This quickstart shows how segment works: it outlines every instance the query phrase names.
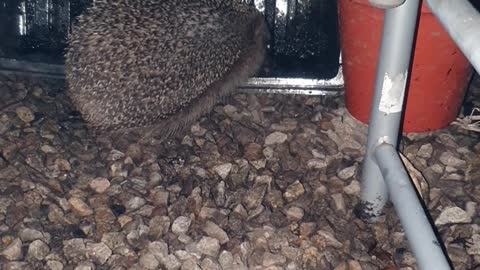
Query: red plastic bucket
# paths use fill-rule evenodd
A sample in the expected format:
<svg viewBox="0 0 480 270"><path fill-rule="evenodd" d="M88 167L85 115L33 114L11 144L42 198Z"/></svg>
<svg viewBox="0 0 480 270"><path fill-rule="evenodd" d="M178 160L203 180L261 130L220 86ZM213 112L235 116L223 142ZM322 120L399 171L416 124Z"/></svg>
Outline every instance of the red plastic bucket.
<svg viewBox="0 0 480 270"><path fill-rule="evenodd" d="M413 61L412 73L406 102L406 112L403 127L403 132L422 132L444 128L450 124L458 115L472 69L468 61L425 4L423 4L420 19ZM357 119L364 123L368 123L372 101L383 23L383 11L369 5L367 0L339 0L339 11L342 48L342 54L345 89L346 106L349 112Z"/></svg>

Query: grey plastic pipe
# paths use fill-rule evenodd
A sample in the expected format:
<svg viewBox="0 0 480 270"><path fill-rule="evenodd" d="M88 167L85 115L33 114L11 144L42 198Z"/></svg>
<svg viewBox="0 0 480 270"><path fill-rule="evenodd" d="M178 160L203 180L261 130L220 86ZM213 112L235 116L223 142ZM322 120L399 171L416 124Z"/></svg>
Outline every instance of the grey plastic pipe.
<svg viewBox="0 0 480 270"><path fill-rule="evenodd" d="M472 5L468 0L426 0L427 4L449 34L459 47L463 53L478 72L480 72L480 14Z"/></svg>
<svg viewBox="0 0 480 270"><path fill-rule="evenodd" d="M395 147L390 144L382 144L376 147L375 154L375 158L387 185L391 200L398 216L404 229L411 248L416 258L419 269L429 269L442 270L451 269L446 257L427 217L421 203L399 156Z"/></svg>
<svg viewBox="0 0 480 270"><path fill-rule="evenodd" d="M371 110L367 144L367 153L362 165L362 186L360 215L363 219L374 222L382 214L383 208L388 199L387 187L374 158L375 147L384 142L396 146L399 134L408 72L412 51L417 18L420 4L419 0L407 0L404 4L398 7L385 10L384 23L380 53L375 84L374 97Z"/></svg>

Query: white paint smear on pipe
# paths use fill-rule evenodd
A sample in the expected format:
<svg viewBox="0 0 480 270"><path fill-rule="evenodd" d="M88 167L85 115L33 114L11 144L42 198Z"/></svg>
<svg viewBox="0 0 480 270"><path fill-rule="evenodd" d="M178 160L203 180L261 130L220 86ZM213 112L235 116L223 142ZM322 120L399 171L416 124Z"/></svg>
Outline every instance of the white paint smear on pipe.
<svg viewBox="0 0 480 270"><path fill-rule="evenodd" d="M379 110L384 113L388 114L401 112L402 110L408 71L403 72L405 73L399 73L393 80L386 72L385 74L383 82L381 97L379 106Z"/></svg>

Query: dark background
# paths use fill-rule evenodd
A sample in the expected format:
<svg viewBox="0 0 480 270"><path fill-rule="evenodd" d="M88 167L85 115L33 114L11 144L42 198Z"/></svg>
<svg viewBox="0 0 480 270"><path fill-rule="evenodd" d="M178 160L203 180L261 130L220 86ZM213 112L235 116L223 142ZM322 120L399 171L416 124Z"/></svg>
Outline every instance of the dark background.
<svg viewBox="0 0 480 270"><path fill-rule="evenodd" d="M272 37L269 48L269 55L261 76L328 78L334 77L338 70L339 49L336 0L246 0L249 4L254 5L260 10L264 12ZM93 0L0 0L0 58L6 58L58 64L63 63L63 53L67 43L68 30L77 17Z"/></svg>

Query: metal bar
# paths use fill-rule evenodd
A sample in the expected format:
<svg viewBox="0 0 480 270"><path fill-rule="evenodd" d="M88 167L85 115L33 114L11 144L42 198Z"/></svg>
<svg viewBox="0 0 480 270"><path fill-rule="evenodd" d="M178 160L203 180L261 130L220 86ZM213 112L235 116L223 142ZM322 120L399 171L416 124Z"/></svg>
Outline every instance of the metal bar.
<svg viewBox="0 0 480 270"><path fill-rule="evenodd" d="M360 216L368 221L376 221L381 214L388 197L387 188L380 171L374 160L373 154L376 146L383 141L393 145L397 145L407 79L419 7L419 0L407 0L403 5L385 11L383 34L375 84L374 98L370 115L369 130L367 145L367 153L363 162L361 202L359 212Z"/></svg>
<svg viewBox="0 0 480 270"><path fill-rule="evenodd" d="M376 147L374 156L387 185L391 200L401 221L411 248L416 258L417 264L420 269L433 269L438 270L451 269L446 257L427 217L417 194L396 150L395 146L388 144L382 144Z"/></svg>
<svg viewBox="0 0 480 270"><path fill-rule="evenodd" d="M320 79L288 78L261 78L257 77L251 78L244 84L239 87L240 91L248 93L265 93L287 94L310 95L338 95L342 93L344 85L344 79L341 65L337 74L334 78L324 80ZM50 77L48 78L64 79L64 65L39 63L6 59L0 58L0 73L9 74L25 74L31 76Z"/></svg>
<svg viewBox="0 0 480 270"><path fill-rule="evenodd" d="M480 72L480 14L472 5L468 0L426 0L427 4L449 34L477 71Z"/></svg>

